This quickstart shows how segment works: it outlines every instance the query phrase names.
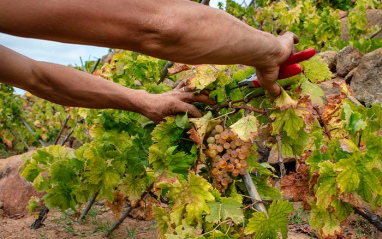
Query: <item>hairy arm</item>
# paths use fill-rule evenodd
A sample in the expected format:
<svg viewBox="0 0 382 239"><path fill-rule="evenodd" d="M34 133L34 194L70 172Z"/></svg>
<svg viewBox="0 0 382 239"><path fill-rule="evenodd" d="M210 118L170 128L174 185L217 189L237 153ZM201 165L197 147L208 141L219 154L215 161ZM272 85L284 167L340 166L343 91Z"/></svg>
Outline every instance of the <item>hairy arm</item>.
<svg viewBox="0 0 382 239"><path fill-rule="evenodd" d="M43 62L35 61L0 45L0 82L16 86L26 90L40 97L62 105L83 107L100 109L107 108L119 109L136 112L144 115L157 123L166 116L188 111L192 116L197 117L201 116L200 112L192 105L187 102L200 102L210 104L214 103L208 96L201 94L194 94L191 92L184 92L180 90L180 86L172 91L162 94L150 94L142 90L135 90L124 87L120 85L69 67Z"/></svg>
<svg viewBox="0 0 382 239"><path fill-rule="evenodd" d="M278 66L290 56L293 43L296 39L292 33L278 39L271 34L256 30L223 11L215 9L187 0L118 0L110 1L94 0L68 1L52 0L18 0L0 0L0 8L2 12L0 16L0 31L13 35L82 44L86 44L132 50L163 59L192 64L212 63L217 64L243 64L256 67L260 82L265 88L275 94L279 92L279 87L273 83L277 80Z"/></svg>

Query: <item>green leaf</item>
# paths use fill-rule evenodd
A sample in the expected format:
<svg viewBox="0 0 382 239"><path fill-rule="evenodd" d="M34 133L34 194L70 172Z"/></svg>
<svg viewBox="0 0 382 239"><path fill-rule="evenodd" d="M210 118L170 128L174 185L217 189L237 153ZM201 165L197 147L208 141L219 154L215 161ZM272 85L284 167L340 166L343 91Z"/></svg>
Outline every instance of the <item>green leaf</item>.
<svg viewBox="0 0 382 239"><path fill-rule="evenodd" d="M235 134L241 139L246 142L253 142L255 138L257 135L257 120L255 116L249 115L243 118L242 118L234 124L230 126L230 127Z"/></svg>
<svg viewBox="0 0 382 239"><path fill-rule="evenodd" d="M323 62L322 61L321 57L317 56L315 56L308 60L300 63L303 69L302 71L303 71L305 75L311 82L315 83L331 79L332 75L332 74L328 68L327 64Z"/></svg>
<svg viewBox="0 0 382 239"><path fill-rule="evenodd" d="M295 109L293 108L289 108L288 110L282 111L277 110L272 113L271 116L275 118L274 122L272 123L273 131L273 135L279 134L278 133L282 130L284 130L290 138L296 139L300 137L299 133L300 129L304 126L304 122L302 118L298 116Z"/></svg>
<svg viewBox="0 0 382 239"><path fill-rule="evenodd" d="M176 126L183 129L186 128L186 127L188 123L188 115L187 113L183 115L181 114L179 114L177 115L175 120Z"/></svg>
<svg viewBox="0 0 382 239"><path fill-rule="evenodd" d="M175 149L176 150L177 146L173 146L168 148L165 144L161 143L157 143L150 146L149 151L149 163L152 164L155 172L158 173L166 171L182 170L187 169L190 165L186 159L187 155L183 152L178 152L174 154Z"/></svg>
<svg viewBox="0 0 382 239"><path fill-rule="evenodd" d="M45 178L41 173L34 179L33 183L33 187L39 192L42 192L48 190L50 187L50 185L47 178Z"/></svg>
<svg viewBox="0 0 382 239"><path fill-rule="evenodd" d="M334 214L338 219L341 222L345 220L349 215L354 213L353 207L354 206L349 203L341 201L342 200L335 199L332 204L332 205L334 208Z"/></svg>
<svg viewBox="0 0 382 239"><path fill-rule="evenodd" d="M248 223L245 229L245 234L250 234L255 233L254 238L259 239L267 238L278 239L277 232L281 232L283 238L286 238L288 230L287 228L288 222L287 216L293 211L293 207L290 202L286 201L278 200L280 201L273 201L270 207L268 213L269 214L268 218L264 212L259 212L253 213L254 217L250 218Z"/></svg>
<svg viewBox="0 0 382 239"><path fill-rule="evenodd" d="M223 221L229 218L231 218L233 222L237 224L243 222L244 218L243 214L241 210L242 203L241 202L237 202L235 199L231 198L222 197L220 202L212 202L208 203L208 205L210 209L210 214L206 216L206 220L207 222L216 223L220 221Z"/></svg>
<svg viewBox="0 0 382 239"><path fill-rule="evenodd" d="M48 190L47 189L47 194L44 195L42 199L44 200L46 206L50 209L57 207L63 211L70 208L74 210L77 203L75 199L74 192L72 191L76 190L74 186L69 184L57 184L59 185L53 187Z"/></svg>
<svg viewBox="0 0 382 239"><path fill-rule="evenodd" d="M37 197L32 196L29 200L28 202L28 206L25 208L29 211L29 215L31 215L31 213L37 211L37 210L39 207L39 205L37 201Z"/></svg>
<svg viewBox="0 0 382 239"><path fill-rule="evenodd" d="M172 145L176 145L180 137L183 132L183 129L177 126L177 125L174 118L170 117L166 117L166 121L164 121L156 126L154 130L152 132L152 137L155 142L160 142L163 144Z"/></svg>

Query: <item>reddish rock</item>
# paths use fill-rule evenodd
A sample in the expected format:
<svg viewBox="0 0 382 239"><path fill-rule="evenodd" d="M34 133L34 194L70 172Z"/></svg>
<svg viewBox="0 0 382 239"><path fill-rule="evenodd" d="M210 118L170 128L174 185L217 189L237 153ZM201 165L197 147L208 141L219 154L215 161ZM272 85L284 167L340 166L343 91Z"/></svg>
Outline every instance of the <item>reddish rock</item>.
<svg viewBox="0 0 382 239"><path fill-rule="evenodd" d="M344 48L338 53L337 58L337 63L336 67L337 73L338 76L345 77L348 73L359 65L363 57L363 54L356 48L352 46L349 46Z"/></svg>
<svg viewBox="0 0 382 239"><path fill-rule="evenodd" d="M19 175L19 168L24 162L22 159L22 155L16 155L18 156L13 156L6 159L0 159L0 201L3 205L3 210L7 215L22 214L27 213L26 207L31 196L36 196L40 197L44 194L38 192L33 188L32 184ZM30 155L36 151L31 151L23 155L26 155Z"/></svg>

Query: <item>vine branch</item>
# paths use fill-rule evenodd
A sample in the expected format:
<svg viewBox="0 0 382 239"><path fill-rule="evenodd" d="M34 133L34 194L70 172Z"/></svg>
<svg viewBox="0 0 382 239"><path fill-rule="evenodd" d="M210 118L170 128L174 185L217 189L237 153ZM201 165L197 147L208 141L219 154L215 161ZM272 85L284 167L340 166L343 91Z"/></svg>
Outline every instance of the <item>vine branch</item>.
<svg viewBox="0 0 382 239"><path fill-rule="evenodd" d="M317 106L315 106L313 107L317 114L319 118L319 120L323 126L325 130L325 132L327 135L330 141L332 138L331 133L329 132L331 132L328 128L326 123L323 119L321 113L320 114L319 110Z"/></svg>
<svg viewBox="0 0 382 239"><path fill-rule="evenodd" d="M158 85L162 83L163 83L164 80L168 74L168 68L172 67L174 63L170 61L167 61L167 62L162 70L161 74L160 75L160 79L157 83Z"/></svg>

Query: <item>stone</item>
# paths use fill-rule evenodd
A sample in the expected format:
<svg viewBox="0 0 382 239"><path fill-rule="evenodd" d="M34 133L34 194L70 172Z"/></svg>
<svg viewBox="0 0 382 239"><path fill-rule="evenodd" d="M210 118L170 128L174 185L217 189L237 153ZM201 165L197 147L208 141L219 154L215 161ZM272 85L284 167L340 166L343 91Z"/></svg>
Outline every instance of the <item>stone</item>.
<svg viewBox="0 0 382 239"><path fill-rule="evenodd" d="M21 155L17 155L4 159L0 159L0 202L2 202L2 209L6 215L24 214L27 213L26 206L28 205L30 197L33 196L41 197L44 194L38 192L33 188L32 184L19 175L19 168L24 162ZM23 155L32 155L31 154L36 151L31 151Z"/></svg>
<svg viewBox="0 0 382 239"><path fill-rule="evenodd" d="M337 75L343 77L347 75L348 73L359 65L363 57L363 54L356 48L352 46L349 46L344 48L338 53L337 58L337 63L336 67Z"/></svg>
<svg viewBox="0 0 382 239"><path fill-rule="evenodd" d="M344 79L348 85L349 84L350 84L351 81L353 77L355 72L357 71L358 67L356 67L347 74Z"/></svg>
<svg viewBox="0 0 382 239"><path fill-rule="evenodd" d="M366 103L375 103L377 102L382 103L382 47L376 50L365 55L362 60L358 68L354 73L351 83L351 87L354 93L354 96L360 101Z"/></svg>
<svg viewBox="0 0 382 239"><path fill-rule="evenodd" d="M344 80L344 79L340 77L336 77L336 78L326 81L321 82L319 85L324 92L324 99L327 95L336 94L340 94L341 92L341 88L333 86L333 83L336 82L340 82Z"/></svg>
<svg viewBox="0 0 382 239"><path fill-rule="evenodd" d="M335 51L324 51L326 52L321 52L317 55L321 57L326 64L328 64L328 68L333 72L335 71L335 69L337 62L337 54L339 54Z"/></svg>

